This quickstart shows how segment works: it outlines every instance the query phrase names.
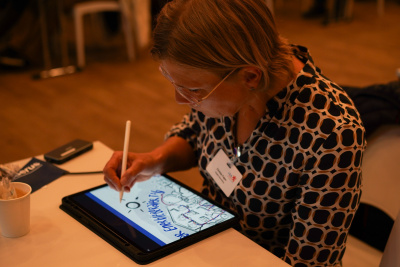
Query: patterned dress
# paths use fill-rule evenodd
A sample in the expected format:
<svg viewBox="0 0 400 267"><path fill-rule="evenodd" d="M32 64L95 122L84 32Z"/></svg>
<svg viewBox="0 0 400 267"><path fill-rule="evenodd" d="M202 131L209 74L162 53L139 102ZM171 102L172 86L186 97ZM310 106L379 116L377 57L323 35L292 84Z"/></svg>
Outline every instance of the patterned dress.
<svg viewBox="0 0 400 267"><path fill-rule="evenodd" d="M239 231L293 266L340 266L346 243L349 228L360 201L361 191L361 165L363 153L366 147L365 132L359 115L352 101L340 87L322 75L320 70L314 65L306 47L293 46L294 55L306 65L293 81L266 104L266 113L258 123L248 140L243 144L241 157L235 158L234 150L235 117L209 118L200 112L193 110L183 118L181 122L173 126L167 136L179 136L187 140L192 147L197 158L199 169L204 179L202 193L237 212L241 218ZM226 197L205 168L221 148L229 156L243 177L230 196Z"/></svg>

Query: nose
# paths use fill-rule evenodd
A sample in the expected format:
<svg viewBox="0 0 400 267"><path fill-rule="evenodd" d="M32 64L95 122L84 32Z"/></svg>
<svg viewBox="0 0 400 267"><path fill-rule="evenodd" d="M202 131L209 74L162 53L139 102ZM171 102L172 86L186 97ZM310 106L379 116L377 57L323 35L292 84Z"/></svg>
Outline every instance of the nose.
<svg viewBox="0 0 400 267"><path fill-rule="evenodd" d="M178 104L184 104L188 105L191 103L184 97L175 89L175 99Z"/></svg>

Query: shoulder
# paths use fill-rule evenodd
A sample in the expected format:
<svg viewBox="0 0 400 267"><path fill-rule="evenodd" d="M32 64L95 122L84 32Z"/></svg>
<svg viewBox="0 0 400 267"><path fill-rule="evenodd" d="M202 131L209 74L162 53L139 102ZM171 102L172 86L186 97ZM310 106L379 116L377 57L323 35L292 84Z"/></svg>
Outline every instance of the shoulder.
<svg viewBox="0 0 400 267"><path fill-rule="evenodd" d="M333 138L332 136L339 138L350 135L362 142L365 131L358 112L353 102L344 90L335 83L323 75L321 71L314 65L313 61L307 58L307 53L303 52L303 58L305 65L294 80L268 103L268 108L270 119L262 124L262 130L264 134L276 140L288 140L288 144L297 144L304 149L311 149L315 151L325 142Z"/></svg>
<svg viewBox="0 0 400 267"><path fill-rule="evenodd" d="M340 86L322 74L322 71L317 67L315 65L307 49L303 47L298 54L300 54L305 63L304 67L299 73L291 85L290 94L291 106L300 113L308 114L315 117L329 119L331 123L336 125L340 124L353 123L362 127L362 123L358 112L352 100Z"/></svg>

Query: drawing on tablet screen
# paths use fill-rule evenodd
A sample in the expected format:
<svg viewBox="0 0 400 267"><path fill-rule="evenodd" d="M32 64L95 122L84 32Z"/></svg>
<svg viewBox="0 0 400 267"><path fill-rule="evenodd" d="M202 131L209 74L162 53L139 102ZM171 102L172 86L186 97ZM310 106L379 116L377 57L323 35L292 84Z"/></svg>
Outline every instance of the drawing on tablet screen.
<svg viewBox="0 0 400 267"><path fill-rule="evenodd" d="M204 228L210 227L215 224L221 221L224 221L229 218L229 214L205 200L173 182L165 179L162 177L154 177L151 179L158 179L158 183L164 188L164 191L158 190L154 190L150 192L148 206L150 205L149 211L154 211L154 208L159 208L161 204L166 208L169 216L175 225L194 232L197 232ZM152 215L156 217L156 213Z"/></svg>
<svg viewBox="0 0 400 267"><path fill-rule="evenodd" d="M129 213L133 210L138 209L143 212L144 212L142 208L141 209L141 205L138 201L140 200L138 199L140 198L136 197L135 201L131 201L126 203L125 206L129 209L128 212ZM146 203L144 200L143 203Z"/></svg>
<svg viewBox="0 0 400 267"><path fill-rule="evenodd" d="M107 187L96 190L89 193L94 197L115 214L133 225L138 229L142 229L166 243L182 238L227 220L233 217L233 215L214 205L174 182L158 174L145 182L136 183L129 194L124 194L123 205L121 205L113 190Z"/></svg>

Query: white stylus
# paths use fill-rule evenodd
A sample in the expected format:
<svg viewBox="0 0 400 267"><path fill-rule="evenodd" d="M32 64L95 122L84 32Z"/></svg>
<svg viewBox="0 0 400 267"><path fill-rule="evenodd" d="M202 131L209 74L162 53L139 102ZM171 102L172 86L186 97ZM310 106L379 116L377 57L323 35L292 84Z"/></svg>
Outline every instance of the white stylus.
<svg viewBox="0 0 400 267"><path fill-rule="evenodd" d="M127 159L129 147L130 131L131 126L131 122L129 119L126 123L125 136L124 140L123 155L122 161L121 174L120 178L121 180L126 170L127 164ZM123 195L123 187L121 187L120 194L120 202L122 201Z"/></svg>

